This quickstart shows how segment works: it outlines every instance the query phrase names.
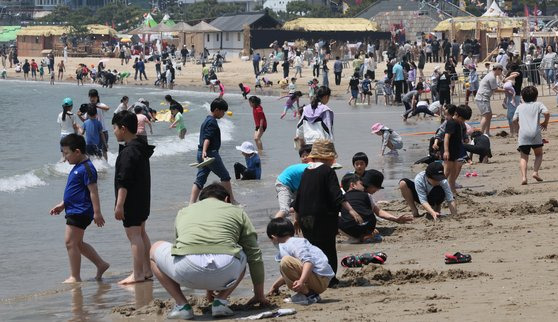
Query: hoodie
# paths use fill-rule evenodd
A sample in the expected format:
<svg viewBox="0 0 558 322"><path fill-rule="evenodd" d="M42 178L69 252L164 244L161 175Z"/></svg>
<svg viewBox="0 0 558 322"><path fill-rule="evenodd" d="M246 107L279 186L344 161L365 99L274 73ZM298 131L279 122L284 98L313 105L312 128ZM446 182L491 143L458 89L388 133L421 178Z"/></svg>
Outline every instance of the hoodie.
<svg viewBox="0 0 558 322"><path fill-rule="evenodd" d="M118 188L127 188L127 196L124 205L124 217L133 216L139 218L148 218L150 210L150 190L151 186L150 175L150 164L149 159L152 155L155 147L147 144L145 141L135 138L125 145L120 145L118 155L115 166L115 176L114 185L116 198L118 195Z"/></svg>
<svg viewBox="0 0 558 322"><path fill-rule="evenodd" d="M304 140L305 144L312 144L319 139L327 139L332 141L334 140L333 129L333 123L334 115L332 110L326 105L319 103L315 110L311 105L304 106L302 116L297 125L296 136Z"/></svg>

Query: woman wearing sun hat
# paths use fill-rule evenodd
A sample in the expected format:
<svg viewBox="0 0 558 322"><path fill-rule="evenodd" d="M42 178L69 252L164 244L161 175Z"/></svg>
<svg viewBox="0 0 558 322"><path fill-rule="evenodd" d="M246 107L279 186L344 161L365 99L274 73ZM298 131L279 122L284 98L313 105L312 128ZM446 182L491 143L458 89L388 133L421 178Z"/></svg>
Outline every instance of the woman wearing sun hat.
<svg viewBox="0 0 558 322"><path fill-rule="evenodd" d="M338 232L338 215L341 207L345 208L358 222L362 224L362 219L344 199L335 170L331 168L337 157L333 141L320 139L314 142L311 152L308 156L312 161L303 173L293 206L295 213L295 226L302 231L304 237L313 245L319 248L326 254L329 263L335 273L337 270L336 236ZM338 280L334 277L330 285L336 284Z"/></svg>
<svg viewBox="0 0 558 322"><path fill-rule="evenodd" d="M387 127L381 123L374 123L371 128L371 133L376 134L382 136L382 140L381 155L384 156L386 147L390 149L390 153L389 151L388 154L397 155L397 150L402 149L403 143L401 136L394 130Z"/></svg>

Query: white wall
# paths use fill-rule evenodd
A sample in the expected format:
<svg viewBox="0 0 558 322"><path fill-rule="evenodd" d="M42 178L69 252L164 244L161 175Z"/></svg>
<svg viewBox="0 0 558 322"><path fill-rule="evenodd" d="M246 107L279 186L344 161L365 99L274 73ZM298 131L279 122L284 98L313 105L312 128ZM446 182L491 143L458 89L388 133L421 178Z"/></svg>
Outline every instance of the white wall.
<svg viewBox="0 0 558 322"><path fill-rule="evenodd" d="M279 12L280 11L286 12L287 4L290 2L295 1L297 0L266 0L263 6L264 8L268 8L275 12Z"/></svg>

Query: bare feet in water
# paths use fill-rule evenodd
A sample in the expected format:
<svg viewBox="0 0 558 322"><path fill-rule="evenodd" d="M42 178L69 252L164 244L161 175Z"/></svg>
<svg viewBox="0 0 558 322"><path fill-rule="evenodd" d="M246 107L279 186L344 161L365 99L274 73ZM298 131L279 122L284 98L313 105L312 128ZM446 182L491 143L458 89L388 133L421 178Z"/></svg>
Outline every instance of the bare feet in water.
<svg viewBox="0 0 558 322"><path fill-rule="evenodd" d="M133 273L126 278L118 282L119 285L125 285L129 284L145 282L146 280L146 278L145 277L141 278L136 278Z"/></svg>
<svg viewBox="0 0 558 322"><path fill-rule="evenodd" d="M110 264L105 262L101 266L97 268L97 273L95 277L96 280L101 280L104 273L110 266Z"/></svg>
<svg viewBox="0 0 558 322"><path fill-rule="evenodd" d="M62 282L65 283L77 283L81 282L81 279L80 278L76 278L72 276L70 276L70 277L66 279L66 280Z"/></svg>

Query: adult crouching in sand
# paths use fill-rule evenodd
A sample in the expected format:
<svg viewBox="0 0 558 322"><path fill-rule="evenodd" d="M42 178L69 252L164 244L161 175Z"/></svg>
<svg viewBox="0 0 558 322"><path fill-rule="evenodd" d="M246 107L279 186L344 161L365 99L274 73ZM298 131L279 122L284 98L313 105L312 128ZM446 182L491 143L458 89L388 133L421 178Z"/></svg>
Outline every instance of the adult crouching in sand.
<svg viewBox="0 0 558 322"><path fill-rule="evenodd" d="M190 319L194 317L192 308L179 287L183 286L193 289L207 289L207 299L212 302L212 316L217 317L234 315L233 311L229 308L227 299L244 277L245 269L248 263L253 284L254 296L247 304L269 304L264 293L264 268L261 251L257 242L257 234L247 214L240 208L230 204L230 195L222 185L214 183L202 190L199 197L200 201L179 211L175 221L176 240L174 244L161 240L153 244L150 253L152 270L161 284L174 299L177 305L168 315L168 319Z"/></svg>

